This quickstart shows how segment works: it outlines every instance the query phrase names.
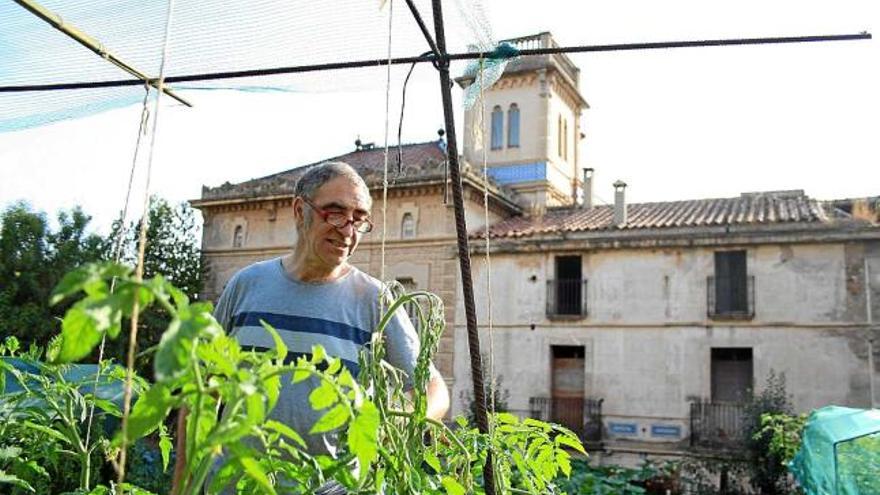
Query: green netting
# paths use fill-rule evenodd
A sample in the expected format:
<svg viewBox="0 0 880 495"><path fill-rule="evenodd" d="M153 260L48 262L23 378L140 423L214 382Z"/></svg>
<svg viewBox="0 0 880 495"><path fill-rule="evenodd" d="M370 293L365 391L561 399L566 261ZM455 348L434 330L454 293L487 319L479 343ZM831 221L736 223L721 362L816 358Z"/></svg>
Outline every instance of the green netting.
<svg viewBox="0 0 880 495"><path fill-rule="evenodd" d="M405 3L398 0L256 0L235 3L227 0L191 0L172 4L165 77L383 59L389 56L389 18L392 57L418 56L429 48ZM100 57L11 0L0 3L0 87L64 84L126 79L134 77ZM158 77L169 1L111 0L37 0L38 4L102 45L106 50L149 77ZM0 92L0 132L18 130L68 119L82 117L143 101L144 85L40 92ZM200 90L274 91L305 92L354 91L386 87L386 68L380 65L372 68L277 75L171 84L173 91L198 107ZM454 53L473 47L490 52L495 46L482 0L456 0L444 12L448 51ZM428 0L413 0L432 33L433 21L431 4ZM408 67L396 66L392 74L392 92L398 93Z"/></svg>
<svg viewBox="0 0 880 495"><path fill-rule="evenodd" d="M832 406L813 411L804 429L801 448L788 467L807 495L831 495L880 494L880 410L866 410Z"/></svg>

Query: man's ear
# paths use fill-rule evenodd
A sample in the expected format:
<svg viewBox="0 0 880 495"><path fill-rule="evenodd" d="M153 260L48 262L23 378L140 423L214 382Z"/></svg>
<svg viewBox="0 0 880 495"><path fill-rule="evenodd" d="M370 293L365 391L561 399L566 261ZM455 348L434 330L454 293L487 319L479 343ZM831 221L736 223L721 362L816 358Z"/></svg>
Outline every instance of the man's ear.
<svg viewBox="0 0 880 495"><path fill-rule="evenodd" d="M295 197L293 203L293 212L295 223L298 228L303 226L305 221L305 213L304 209L305 203L300 197Z"/></svg>

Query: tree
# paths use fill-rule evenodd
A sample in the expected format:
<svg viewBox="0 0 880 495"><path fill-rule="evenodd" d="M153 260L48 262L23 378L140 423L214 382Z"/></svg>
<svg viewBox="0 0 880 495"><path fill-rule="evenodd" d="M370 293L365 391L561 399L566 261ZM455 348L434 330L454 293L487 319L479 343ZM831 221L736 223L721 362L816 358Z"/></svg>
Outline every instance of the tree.
<svg viewBox="0 0 880 495"><path fill-rule="evenodd" d="M153 196L150 202L144 259L144 279L161 275L182 291L192 300L197 300L202 289L205 266L202 259L194 210L185 202L174 205L164 199ZM160 309L154 309L141 315L138 333L138 348L142 351L156 346L162 333L169 323L168 315ZM124 230L121 219L114 222L110 238L115 246L118 236L122 234L122 245L121 262L134 267L137 261L140 226L140 220L132 221ZM122 363L127 351L127 337L113 343L108 352ZM150 356L142 353L136 363L137 370L144 376L153 376L149 366Z"/></svg>
<svg viewBox="0 0 880 495"><path fill-rule="evenodd" d="M16 336L23 342L44 345L59 331L59 319L64 313L65 307L49 307L48 300L52 290L64 274L83 263L104 259L107 252L107 241L97 234L86 232L91 218L78 207L57 213L57 231L51 229L44 212L34 212L26 202L19 202L10 206L0 214L0 333Z"/></svg>
<svg viewBox="0 0 880 495"><path fill-rule="evenodd" d="M115 222L111 234L106 238L87 231L91 218L78 207L57 213L57 229L53 230L44 212L34 212L28 204L20 201L7 208L0 216L0 334L17 336L24 345L34 344L45 347L51 338L60 331L60 321L68 305L50 307L48 303L51 292L64 274L85 263L111 259L121 234L121 262L132 266L136 263L140 222L132 221L124 230L121 219ZM161 274L193 300L197 299L202 287L203 266L194 211L185 203L174 205L161 198L153 198L150 205L144 265L146 278ZM162 330L168 326L167 316L158 310L145 314L140 318L138 348L143 350L156 345ZM128 343L122 338L107 349L108 355L123 362ZM138 371L146 374L149 357L145 355L138 360Z"/></svg>
<svg viewBox="0 0 880 495"><path fill-rule="evenodd" d="M760 493L770 495L789 493L790 489L786 469L779 451L771 448L774 434L772 430L765 429L761 419L767 415L793 415L793 408L790 397L786 391L785 374L776 374L772 369L764 386L760 393L754 395L746 405L743 419L751 483Z"/></svg>

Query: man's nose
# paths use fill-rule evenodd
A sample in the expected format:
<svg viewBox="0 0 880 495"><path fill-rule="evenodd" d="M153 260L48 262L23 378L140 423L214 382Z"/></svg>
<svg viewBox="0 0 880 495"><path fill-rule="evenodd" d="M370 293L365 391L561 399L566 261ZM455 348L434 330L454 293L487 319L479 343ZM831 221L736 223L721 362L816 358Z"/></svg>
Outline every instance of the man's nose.
<svg viewBox="0 0 880 495"><path fill-rule="evenodd" d="M346 225L340 228L336 229L346 237L353 237L355 233L355 230L353 222L349 221Z"/></svg>

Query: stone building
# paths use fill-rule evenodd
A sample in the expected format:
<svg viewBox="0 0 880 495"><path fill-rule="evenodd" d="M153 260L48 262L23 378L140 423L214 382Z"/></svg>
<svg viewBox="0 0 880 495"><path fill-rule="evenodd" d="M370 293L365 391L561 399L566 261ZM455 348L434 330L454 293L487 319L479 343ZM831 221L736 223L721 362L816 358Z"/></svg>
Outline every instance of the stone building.
<svg viewBox="0 0 880 495"><path fill-rule="evenodd" d="M472 236L474 279L484 349L488 351L487 307L493 307L493 365L510 394L509 406L516 412L566 423L589 440L601 441L609 451L638 452L676 451L704 441L722 442L736 435L739 403L751 389L760 388L771 371L784 373L796 406L800 411L827 404L868 407L873 393L880 394L875 320L880 314L880 198L820 202L799 191L745 193L738 197L639 204L626 204L626 183L616 182L614 206L594 202L591 169L583 169L581 148L583 112L589 107L579 91L579 71L564 54L512 61L501 79L483 95L483 126L478 106L465 111L462 171L467 222ZM385 278L437 293L446 305L447 327L436 363L453 390L453 414L464 411L464 395L471 385L451 201L446 202L445 143L440 140L402 146L399 171L393 149L386 221L381 209L384 150L357 142L355 151L328 159L348 162L364 176L373 193L375 229L363 242L353 262L376 277L380 276L382 225L386 228ZM291 210L293 186L307 165L245 182L204 189L201 198L192 202L204 215L203 252L210 270L205 297L215 299L233 272L254 261L286 254L296 240ZM549 32L510 41L521 48L554 45ZM491 281L483 257L486 234L490 239ZM483 205L484 187L488 190L489 221L486 225ZM490 181L486 185L481 168L485 155ZM475 80L467 73L457 80L464 87Z"/></svg>

